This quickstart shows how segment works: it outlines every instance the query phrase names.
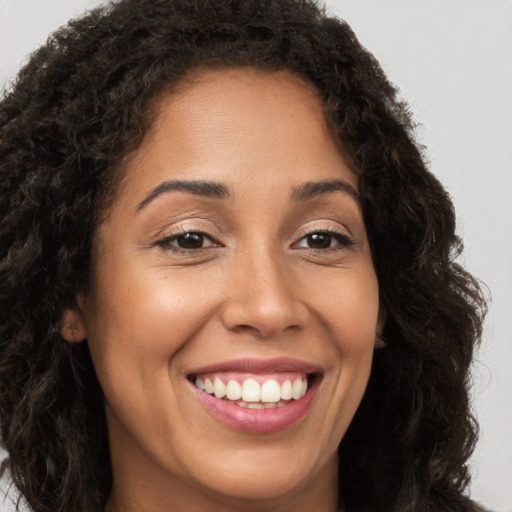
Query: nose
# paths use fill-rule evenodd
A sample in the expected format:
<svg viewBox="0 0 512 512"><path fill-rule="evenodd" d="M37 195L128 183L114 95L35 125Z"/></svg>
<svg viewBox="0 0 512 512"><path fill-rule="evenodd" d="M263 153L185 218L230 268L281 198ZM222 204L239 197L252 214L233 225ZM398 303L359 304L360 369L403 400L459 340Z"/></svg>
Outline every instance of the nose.
<svg viewBox="0 0 512 512"><path fill-rule="evenodd" d="M308 310L304 302L300 298L300 289L287 266L286 261L270 254L260 254L251 256L241 256L232 270L229 280L229 293L223 305L221 315L224 326L230 330L250 332L260 338L270 338L286 332L303 328L307 321L308 315Z"/></svg>

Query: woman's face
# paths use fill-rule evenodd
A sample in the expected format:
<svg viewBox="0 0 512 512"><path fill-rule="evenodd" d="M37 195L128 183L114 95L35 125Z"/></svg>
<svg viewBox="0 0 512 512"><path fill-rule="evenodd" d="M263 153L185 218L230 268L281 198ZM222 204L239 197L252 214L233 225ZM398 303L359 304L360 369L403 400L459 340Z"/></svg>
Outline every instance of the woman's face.
<svg viewBox="0 0 512 512"><path fill-rule="evenodd" d="M114 476L113 501L128 503L128 495L146 510L161 510L182 500L189 503L233 503L249 511L251 500L273 504L297 498L296 511L326 499L335 501L338 446L360 402L368 380L379 313L378 289L359 201L357 176L350 171L328 129L317 94L292 74L239 69L197 72L176 91L158 99L158 118L134 157L126 164L124 180L98 233L93 292L78 299L78 310L64 313L80 326L69 340L86 336L105 398Z"/></svg>

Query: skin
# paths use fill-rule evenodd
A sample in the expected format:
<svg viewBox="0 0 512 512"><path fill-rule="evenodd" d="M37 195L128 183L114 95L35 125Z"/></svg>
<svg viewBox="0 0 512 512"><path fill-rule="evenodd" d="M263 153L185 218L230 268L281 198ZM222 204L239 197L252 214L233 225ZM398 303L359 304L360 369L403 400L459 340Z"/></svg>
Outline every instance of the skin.
<svg viewBox="0 0 512 512"><path fill-rule="evenodd" d="M162 94L157 103L158 117L136 154L125 165L123 182L97 235L94 284L90 292L77 298L77 307L63 312L62 335L70 342L88 341L96 370L105 395L114 477L109 509L119 512L220 511L337 511L337 448L362 398L369 376L379 318L378 287L358 197L347 191L349 185L357 193L358 177L350 171L324 119L321 102L314 89L289 72L270 73L244 68L231 70L203 70L187 77L174 92ZM193 368L240 358L266 359L289 357L313 363L321 369L317 394L303 419L283 432L262 434L240 431L219 421L206 410L186 377ZM205 180L224 184L230 196L217 199L178 189L151 195L166 180ZM303 183L340 180L348 186L298 200L292 193ZM180 248L177 232L206 232L198 250ZM307 235L334 231L326 247L313 247Z"/></svg>

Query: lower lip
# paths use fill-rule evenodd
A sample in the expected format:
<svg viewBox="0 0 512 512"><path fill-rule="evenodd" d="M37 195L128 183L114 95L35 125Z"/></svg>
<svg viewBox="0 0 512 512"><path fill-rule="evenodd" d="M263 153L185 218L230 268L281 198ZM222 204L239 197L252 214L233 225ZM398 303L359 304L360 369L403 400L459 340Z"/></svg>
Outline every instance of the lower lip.
<svg viewBox="0 0 512 512"><path fill-rule="evenodd" d="M230 401L219 399L197 388L191 383L198 397L203 403L209 412L219 421L237 430L253 433L274 433L286 430L298 422L305 416L308 411L316 393L317 386L313 385L301 399L295 400L284 406L280 407L265 409L252 409L241 407Z"/></svg>

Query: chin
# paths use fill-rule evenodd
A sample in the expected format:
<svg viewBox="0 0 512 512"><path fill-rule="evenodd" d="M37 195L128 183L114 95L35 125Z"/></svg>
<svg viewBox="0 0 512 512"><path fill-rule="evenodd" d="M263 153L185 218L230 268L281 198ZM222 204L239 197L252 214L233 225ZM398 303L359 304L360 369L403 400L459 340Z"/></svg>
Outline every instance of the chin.
<svg viewBox="0 0 512 512"><path fill-rule="evenodd" d="M307 486L308 474L299 474L290 471L290 468L262 467L247 466L247 471L229 471L225 470L219 474L219 478L208 481L209 490L226 497L231 501L235 499L241 502L277 502L288 499Z"/></svg>
<svg viewBox="0 0 512 512"><path fill-rule="evenodd" d="M296 448L295 453L289 454L263 449L258 452L251 457L250 453L241 453L235 462L231 457L210 470L208 480L200 483L214 493L230 500L239 500L241 507L243 502L259 502L268 506L272 503L276 504L282 501L289 501L292 497L300 495L310 487L322 481L326 484L337 471L338 460L337 451L327 461L316 459L305 447ZM299 460L292 455L301 454L305 460Z"/></svg>

